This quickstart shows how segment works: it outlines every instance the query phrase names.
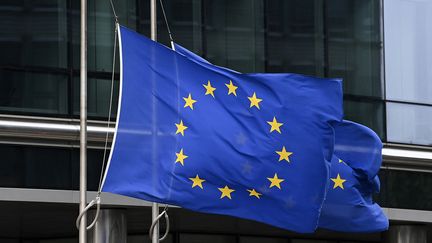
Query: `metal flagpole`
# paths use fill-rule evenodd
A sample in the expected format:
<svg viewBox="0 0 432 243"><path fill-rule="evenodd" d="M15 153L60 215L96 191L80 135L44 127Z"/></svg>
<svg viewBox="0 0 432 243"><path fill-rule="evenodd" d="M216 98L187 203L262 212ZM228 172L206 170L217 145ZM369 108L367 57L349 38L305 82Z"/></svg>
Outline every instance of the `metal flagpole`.
<svg viewBox="0 0 432 243"><path fill-rule="evenodd" d="M80 206L79 204L80 213L83 212L86 206L87 180L87 163L86 159L87 139L87 0L81 0L81 24L80 57ZM87 233L86 229L87 225L87 218L85 213L84 213L80 222L79 233L79 243L87 243Z"/></svg>
<svg viewBox="0 0 432 243"><path fill-rule="evenodd" d="M156 0L150 0L150 17L151 39L155 41L157 41L157 23ZM156 222L156 224L153 231L152 239L152 243L159 243L159 222ZM159 205L156 203L152 203L152 222L154 222L158 216L159 214Z"/></svg>

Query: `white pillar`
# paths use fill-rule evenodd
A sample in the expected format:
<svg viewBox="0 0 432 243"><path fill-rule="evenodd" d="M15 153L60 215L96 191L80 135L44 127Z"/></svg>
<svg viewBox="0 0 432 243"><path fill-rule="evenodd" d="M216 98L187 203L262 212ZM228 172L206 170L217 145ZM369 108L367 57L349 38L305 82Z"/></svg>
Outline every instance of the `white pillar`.
<svg viewBox="0 0 432 243"><path fill-rule="evenodd" d="M93 229L89 230L88 236L88 243L127 243L127 229L126 210L120 209L101 209L100 211L98 220ZM95 214L95 210L91 210L88 214L88 219L93 219Z"/></svg>
<svg viewBox="0 0 432 243"><path fill-rule="evenodd" d="M388 231L386 235L386 242L389 243L427 243L427 230L426 226L416 225L394 225L390 226Z"/></svg>

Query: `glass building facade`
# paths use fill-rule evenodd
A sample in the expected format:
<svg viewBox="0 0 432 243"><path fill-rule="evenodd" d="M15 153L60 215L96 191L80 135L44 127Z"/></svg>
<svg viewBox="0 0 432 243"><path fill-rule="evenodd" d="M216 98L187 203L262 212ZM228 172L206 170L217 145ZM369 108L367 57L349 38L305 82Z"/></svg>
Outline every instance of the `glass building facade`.
<svg viewBox="0 0 432 243"><path fill-rule="evenodd" d="M164 2L167 16L175 42L191 50L214 64L227 67L242 72L288 72L343 79L345 119L356 121L373 129L388 148L402 148L429 154L432 149L432 31L432 1L383 0L171 0ZM2 0L0 6L0 118L23 117L43 118L49 120L75 121L79 116L80 6L77 0ZM64 137L61 144L40 144L36 139L0 139L0 188L77 190L79 181L79 150ZM90 119L103 124L107 121L110 101L112 66L114 47L114 20L109 1L90 0L88 4L88 114ZM404 156L395 159L404 166L395 167L384 163L381 173L381 193L375 197L382 207L432 211L432 157L419 160ZM319 243L382 242L382 234L362 238L325 234L325 239L297 235L273 237L246 233L225 233L209 229L195 232L179 231L172 233L168 242L264 242ZM150 37L150 1L130 0L114 0L114 4L120 23ZM0 229L0 242L75 242L76 232L69 229L53 235L53 239L23 234L10 234ZM103 155L100 144L89 149L88 190L97 190ZM169 40L161 9L158 8L158 41L167 45ZM111 118L115 118L117 105L119 68L118 61L115 70L113 109ZM131 231L129 242L145 242L146 228Z"/></svg>

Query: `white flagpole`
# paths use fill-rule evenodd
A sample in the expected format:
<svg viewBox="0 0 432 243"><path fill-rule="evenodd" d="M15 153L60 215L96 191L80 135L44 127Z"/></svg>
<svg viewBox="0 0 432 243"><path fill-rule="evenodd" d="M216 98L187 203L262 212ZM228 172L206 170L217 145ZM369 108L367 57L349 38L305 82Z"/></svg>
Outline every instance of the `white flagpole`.
<svg viewBox="0 0 432 243"><path fill-rule="evenodd" d="M150 0L150 18L151 38L152 40L157 41L157 23L156 0ZM152 238L152 243L159 243L159 222L157 222L154 228ZM159 205L156 203L152 203L152 222L154 222L158 216L159 214Z"/></svg>
<svg viewBox="0 0 432 243"><path fill-rule="evenodd" d="M83 212L86 206L87 180L87 163L86 152L87 146L87 0L81 0L81 14L80 59L80 202L79 207L80 213ZM79 243L87 243L87 233L86 229L87 225L87 218L85 212L80 222L79 233Z"/></svg>

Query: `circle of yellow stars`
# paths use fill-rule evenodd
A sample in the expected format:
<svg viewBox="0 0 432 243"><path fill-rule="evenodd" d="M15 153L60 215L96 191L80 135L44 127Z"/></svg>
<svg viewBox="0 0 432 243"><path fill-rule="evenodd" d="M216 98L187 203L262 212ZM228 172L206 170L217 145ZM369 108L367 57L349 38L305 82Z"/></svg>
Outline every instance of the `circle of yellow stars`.
<svg viewBox="0 0 432 243"><path fill-rule="evenodd" d="M285 179L279 177L278 173L273 173L275 174L267 178L269 184L267 188L275 188L282 191ZM277 133L282 134L284 124L278 120L274 115L272 120L266 121L269 126L269 133ZM247 97L250 103L249 108L252 109L256 109L260 110L263 100L255 91L249 96ZM280 150L275 150L275 153L278 157L278 162L285 161L291 164L290 157L294 153L287 150L284 145ZM234 189L229 187L229 185L224 185L223 187L219 187L220 195L220 199L231 199L236 192ZM192 183L191 188L197 188L203 190L205 186L205 179L196 174L195 177L188 178ZM191 93L188 93L188 96L182 97L184 101L184 108L187 109L194 110L194 106L199 102L194 99ZM202 84L205 92L205 96L209 95L214 99L216 99L215 92L217 90L212 84L209 79L207 82ZM227 89L226 91L226 95L231 96L238 97L237 91L238 87L231 79L225 85ZM185 166L186 160L189 156L185 152L183 148L180 148L180 151L176 152L176 157L175 164L179 163L181 166ZM184 123L182 119L177 123L175 123L176 129L175 134L185 136L185 132L188 127ZM338 188L345 189L343 184L346 180L342 178L338 173L336 178L329 178L334 183L333 190ZM246 189L250 196L259 199L264 195L253 188ZM339 163L343 163L343 161L339 159Z"/></svg>

